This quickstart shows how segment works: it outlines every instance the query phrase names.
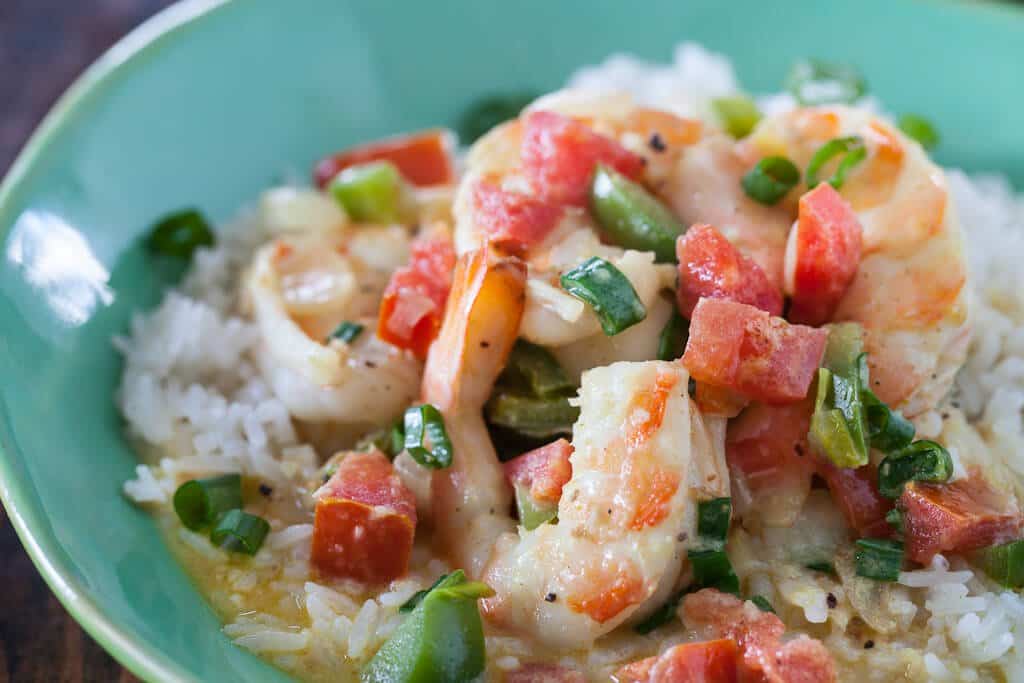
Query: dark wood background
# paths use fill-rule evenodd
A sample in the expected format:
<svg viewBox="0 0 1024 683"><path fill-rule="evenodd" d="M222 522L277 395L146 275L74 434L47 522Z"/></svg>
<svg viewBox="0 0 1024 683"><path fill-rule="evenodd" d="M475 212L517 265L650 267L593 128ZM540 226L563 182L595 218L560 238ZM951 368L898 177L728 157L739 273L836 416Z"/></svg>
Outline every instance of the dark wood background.
<svg viewBox="0 0 1024 683"><path fill-rule="evenodd" d="M97 56L130 29L167 4L171 0L0 0L0 177L5 173L30 132L64 89ZM0 682L29 683L127 682L138 680L122 668L77 625L46 586L24 551L4 511L0 510Z"/></svg>

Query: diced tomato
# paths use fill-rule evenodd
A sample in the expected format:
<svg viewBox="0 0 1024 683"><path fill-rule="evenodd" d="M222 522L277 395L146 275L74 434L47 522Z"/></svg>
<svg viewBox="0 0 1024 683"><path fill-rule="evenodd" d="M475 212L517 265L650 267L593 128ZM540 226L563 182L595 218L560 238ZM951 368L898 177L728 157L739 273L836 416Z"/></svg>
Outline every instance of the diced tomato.
<svg viewBox="0 0 1024 683"><path fill-rule="evenodd" d="M490 242L520 254L544 239L556 226L563 212L563 206L546 202L524 194L504 190L495 182L485 179L478 182L473 189L472 199L474 222L484 233Z"/></svg>
<svg viewBox="0 0 1024 683"><path fill-rule="evenodd" d="M428 348L439 331L456 259L451 241L446 237L433 237L416 241L413 245L409 264L395 271L383 295L379 316L377 334L383 340L400 348L410 350L420 358L425 358Z"/></svg>
<svg viewBox="0 0 1024 683"><path fill-rule="evenodd" d="M807 394L822 359L828 334L827 330L791 324L753 306L725 300L704 297L700 299L692 314L689 337L682 363L697 381L729 388L753 399L769 403L782 403L802 400Z"/></svg>
<svg viewBox="0 0 1024 683"><path fill-rule="evenodd" d="M894 503L879 494L877 483L877 468L871 464L856 469L839 467L818 457L816 461L817 471L824 479L830 491L832 498L842 513L848 524L860 537L883 538L892 535L893 529L885 519L886 513L892 509Z"/></svg>
<svg viewBox="0 0 1024 683"><path fill-rule="evenodd" d="M862 228L852 208L829 183L821 183L799 200L798 219L789 236L785 256L786 281L792 297L788 316L791 321L811 325L820 325L830 321L841 299L855 276L861 258L862 240Z"/></svg>
<svg viewBox="0 0 1024 683"><path fill-rule="evenodd" d="M737 666L740 653L735 641L727 638L715 640L687 643L670 648L658 656L652 657L632 663L622 668L615 674L620 683L732 683L737 681Z"/></svg>
<svg viewBox="0 0 1024 683"><path fill-rule="evenodd" d="M549 202L583 206L587 203L589 188L596 166L604 164L633 179L639 179L644 169L644 159L623 147L614 140L599 134L578 120L551 111L538 111L527 114L521 152L522 169L538 197Z"/></svg>
<svg viewBox="0 0 1024 683"><path fill-rule="evenodd" d="M405 179L418 186L446 185L454 182L454 173L447 133L443 130L429 130L418 133L389 138L354 147L325 158L317 164L314 170L314 181L318 187L323 188L342 170L351 166L372 161L389 161L394 164Z"/></svg>
<svg viewBox="0 0 1024 683"><path fill-rule="evenodd" d="M540 663L530 663L506 674L504 679L505 683L585 683L586 679L582 673L556 664Z"/></svg>
<svg viewBox="0 0 1024 683"><path fill-rule="evenodd" d="M679 278L677 296L680 313L688 319L701 297L720 298L754 306L775 316L781 315L783 305L782 295L757 263L740 253L738 249L714 227L704 224L698 224L691 227L678 238L676 245Z"/></svg>
<svg viewBox="0 0 1024 683"><path fill-rule="evenodd" d="M755 681L759 683L830 683L836 680L835 666L830 654L821 642L803 635L782 643L781 638L785 630L783 623L776 615L759 610L756 606L714 589L704 589L686 596L683 605L683 619L689 629L705 628L717 638L733 639L741 653L737 678L741 681Z"/></svg>
<svg viewBox="0 0 1024 683"><path fill-rule="evenodd" d="M808 400L777 406L754 402L736 419L729 423L726 441L726 455L734 492L733 499L738 515L757 514L767 524L775 526L789 526L796 520L810 491L814 468L814 464L807 441L807 435L813 404Z"/></svg>
<svg viewBox="0 0 1024 683"><path fill-rule="evenodd" d="M314 566L324 574L376 584L386 583L401 576L407 571L417 519L414 496L404 485L385 456L377 451L370 453L348 453L341 461L336 472L317 493L311 560Z"/></svg>
<svg viewBox="0 0 1024 683"><path fill-rule="evenodd" d="M729 389L700 382L696 382L694 394L694 400L704 416L708 416L732 418L737 416L749 403L749 399L745 396Z"/></svg>
<svg viewBox="0 0 1024 683"><path fill-rule="evenodd" d="M979 472L973 472L968 478L941 485L918 482L908 482L897 504L903 513L907 557L915 562L928 563L935 554L945 552L960 553L1010 541L1018 537L1024 524L1020 511L992 488Z"/></svg>
<svg viewBox="0 0 1024 683"><path fill-rule="evenodd" d="M503 464L506 477L512 485L521 485L529 488L531 497L538 502L557 503L560 499L563 487L571 477L572 471L570 460L574 448L569 441L562 438L516 457Z"/></svg>

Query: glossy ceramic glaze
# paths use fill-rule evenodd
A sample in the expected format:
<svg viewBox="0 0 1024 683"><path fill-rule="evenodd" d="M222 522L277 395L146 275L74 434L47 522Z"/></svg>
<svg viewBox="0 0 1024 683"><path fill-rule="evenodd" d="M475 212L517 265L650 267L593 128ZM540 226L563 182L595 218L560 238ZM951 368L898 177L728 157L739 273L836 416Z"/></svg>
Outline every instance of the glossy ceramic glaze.
<svg viewBox="0 0 1024 683"><path fill-rule="evenodd" d="M793 58L809 55L857 63L891 110L924 112L935 120L945 137L937 157L972 170L1002 170L1024 187L1024 92L1019 69L1024 62L1024 17L1009 7L863 0L857 3L777 2L659 1L639 4L605 0L584 3L535 0L506 3L408 3L347 0L239 0L230 3L189 2L173 7L122 41L77 83L36 133L0 189L0 494L29 552L61 600L95 637L141 677L156 680L262 681L286 678L228 642L217 621L168 552L149 517L125 501L118 491L136 464L111 398L120 368L109 337L125 329L132 311L156 303L161 287L178 276L173 267L149 259L137 246L152 218L172 208L195 205L220 220L276 179L305 173L317 155L362 139L452 121L479 94L556 87L571 70L619 49L666 61L676 41L692 38L734 57L743 84L755 91L775 89Z"/></svg>

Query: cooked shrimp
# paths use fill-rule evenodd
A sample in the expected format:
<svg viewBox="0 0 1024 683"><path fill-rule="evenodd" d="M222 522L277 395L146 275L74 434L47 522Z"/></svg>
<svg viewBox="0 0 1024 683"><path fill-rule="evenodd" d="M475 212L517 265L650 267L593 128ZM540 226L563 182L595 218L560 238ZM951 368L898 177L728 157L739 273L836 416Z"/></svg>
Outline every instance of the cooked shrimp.
<svg viewBox="0 0 1024 683"><path fill-rule="evenodd" d="M687 396L688 375L678 363L651 361L641 363L618 363L585 372L581 392L582 415L574 428L571 480L563 487L556 523L502 536L484 575L497 594L483 603L484 614L498 626L534 635L540 642L562 648L584 648L632 616L642 615L648 605L660 605L675 586L684 562L685 550L696 537L697 501L729 494L728 475L723 456L724 420L703 418Z"/></svg>
<svg viewBox="0 0 1024 683"><path fill-rule="evenodd" d="M866 159L851 170L839 192L852 207L863 229L862 256L855 275L832 319L836 321L855 321L863 324L873 389L881 399L913 416L935 406L949 391L953 377L965 358L968 332L965 286L965 260L958 222L942 171L929 159L920 146L877 117L865 111L840 107L798 109L762 121L745 145L759 156L782 154L804 168L816 150L836 137L860 136L867 150Z"/></svg>
<svg viewBox="0 0 1024 683"><path fill-rule="evenodd" d="M421 365L414 357L382 342L373 333L380 297L390 272L407 260L410 236L401 226L347 226L343 224L300 232L292 228L257 252L244 290L262 339L257 354L260 370L292 414L303 420L362 425L381 424L393 419L415 398ZM341 321L363 324L366 330L350 342L328 338Z"/></svg>
<svg viewBox="0 0 1024 683"><path fill-rule="evenodd" d="M480 575L496 538L513 526L509 513L511 493L483 418L482 409L516 339L522 313L526 274L524 264L518 258L502 256L488 248L463 254L458 261L440 335L430 349L423 377L422 398L437 407L442 414L453 449L452 466L434 473L432 484L433 517L435 524L435 540L451 561L472 576Z"/></svg>

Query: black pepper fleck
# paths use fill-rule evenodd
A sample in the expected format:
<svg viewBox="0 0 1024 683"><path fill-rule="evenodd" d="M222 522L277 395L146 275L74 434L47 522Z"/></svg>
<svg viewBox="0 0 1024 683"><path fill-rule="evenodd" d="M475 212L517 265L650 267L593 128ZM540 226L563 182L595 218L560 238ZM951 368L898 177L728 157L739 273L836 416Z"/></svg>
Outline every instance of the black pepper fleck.
<svg viewBox="0 0 1024 683"><path fill-rule="evenodd" d="M686 541L688 537L688 536L686 532L682 532L677 535L676 540L681 543Z"/></svg>
<svg viewBox="0 0 1024 683"><path fill-rule="evenodd" d="M612 509L607 509L607 514L611 515L612 513Z"/></svg>
<svg viewBox="0 0 1024 683"><path fill-rule="evenodd" d="M490 343L485 340L480 342L481 349L482 348L488 348L490 347Z"/></svg>
<svg viewBox="0 0 1024 683"><path fill-rule="evenodd" d="M660 153L665 151L667 147L664 141L658 133L654 132L649 139L649 146L655 151Z"/></svg>
<svg viewBox="0 0 1024 683"><path fill-rule="evenodd" d="M800 443L798 443L794 445L794 450L797 456L803 457L805 454L803 447Z"/></svg>
<svg viewBox="0 0 1024 683"><path fill-rule="evenodd" d="M258 490L261 495L268 497L273 493L273 488L265 484L261 483Z"/></svg>
<svg viewBox="0 0 1024 683"><path fill-rule="evenodd" d="M864 645L864 649L872 649L875 645L874 641L869 639L869 640L865 641Z"/></svg>
<svg viewBox="0 0 1024 683"><path fill-rule="evenodd" d="M548 592L544 597L545 601L551 603L556 601L557 597L556 593L552 592Z"/></svg>
<svg viewBox="0 0 1024 683"><path fill-rule="evenodd" d="M377 367L376 363L372 361L366 361L365 363L366 367L370 368L372 369Z"/></svg>
<svg viewBox="0 0 1024 683"><path fill-rule="evenodd" d="M826 597L826 601L828 608L833 609L837 607L838 601L836 597L833 593L829 592Z"/></svg>

